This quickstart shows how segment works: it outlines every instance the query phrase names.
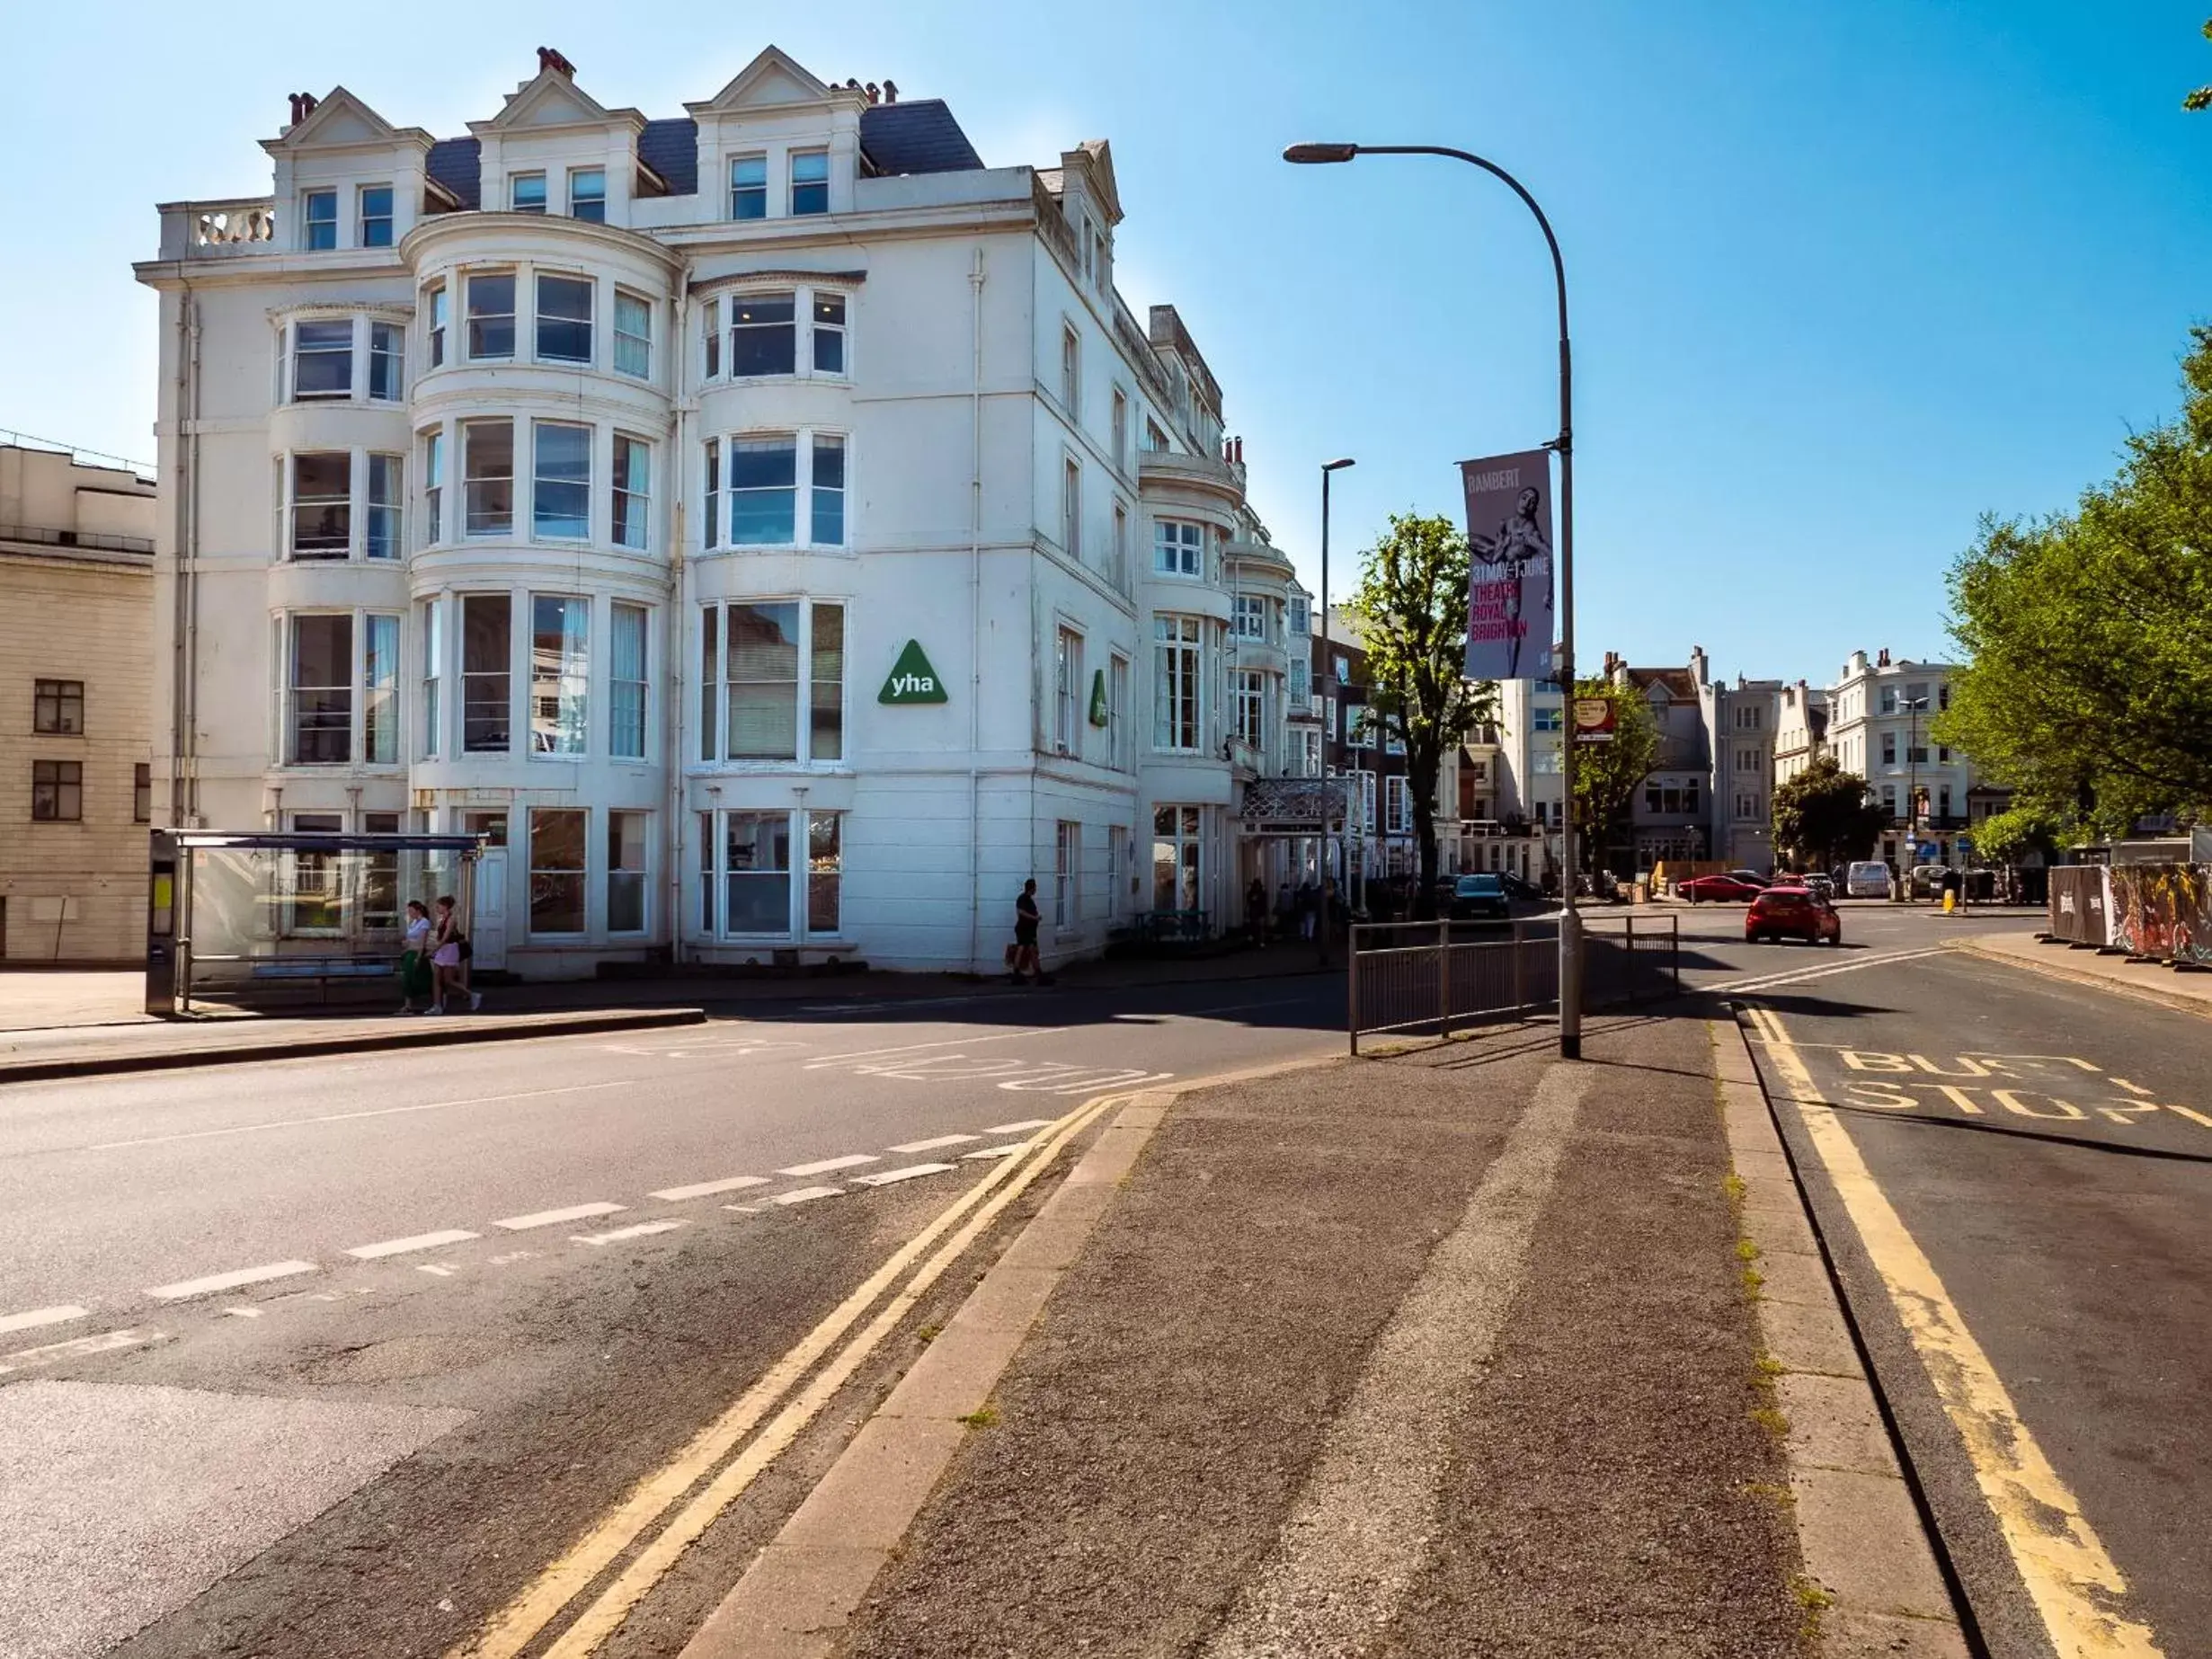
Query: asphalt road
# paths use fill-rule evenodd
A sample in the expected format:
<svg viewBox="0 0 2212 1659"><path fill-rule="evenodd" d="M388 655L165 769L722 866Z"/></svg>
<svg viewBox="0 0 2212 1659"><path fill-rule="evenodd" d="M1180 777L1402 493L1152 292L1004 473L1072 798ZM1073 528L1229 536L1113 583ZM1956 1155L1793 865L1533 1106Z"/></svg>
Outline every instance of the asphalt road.
<svg viewBox="0 0 2212 1659"><path fill-rule="evenodd" d="M990 1167L989 1154L1099 1094L1334 1051L1341 1042L1342 981L1314 975L1120 992L991 991L924 1004L824 1000L689 1028L19 1085L0 1094L0 1654L47 1655L127 1653L442 1654L764 1371L875 1268ZM688 1598L680 1573L655 1610L671 1630L711 1607L711 1562ZM706 1541L738 1558L765 1519L738 1517ZM631 1651L659 1651L648 1632L630 1631Z"/></svg>
<svg viewBox="0 0 2212 1659"><path fill-rule="evenodd" d="M1706 919L1698 980L1728 986L1754 1008L1754 1050L1860 1332L1987 1651L1994 1655L2212 1655L2212 1030L2199 1015L2168 1010L1929 945L1963 926L1928 914L1845 910L1846 950L1791 971L1773 945L1747 952Z"/></svg>

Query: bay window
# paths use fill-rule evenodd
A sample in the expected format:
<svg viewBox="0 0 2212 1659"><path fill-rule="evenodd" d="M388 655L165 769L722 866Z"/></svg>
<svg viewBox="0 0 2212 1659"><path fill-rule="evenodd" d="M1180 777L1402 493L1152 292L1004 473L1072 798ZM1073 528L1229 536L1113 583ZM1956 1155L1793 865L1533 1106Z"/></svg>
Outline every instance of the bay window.
<svg viewBox="0 0 2212 1659"><path fill-rule="evenodd" d="M718 378L721 373L721 324L722 303L719 297L706 298L701 305L701 324L704 355L703 363L703 377L708 379Z"/></svg>
<svg viewBox="0 0 2212 1659"><path fill-rule="evenodd" d="M445 638L443 622L446 608L439 599L425 599L422 607L422 633L423 659L422 709L422 731L421 751L425 759L437 759L441 751L441 719Z"/></svg>
<svg viewBox="0 0 2212 1659"><path fill-rule="evenodd" d="M647 929L647 853L650 814L641 811L610 811L608 814L607 858L605 874L606 931L611 935L644 933Z"/></svg>
<svg viewBox="0 0 2212 1659"><path fill-rule="evenodd" d="M351 552L351 456L350 451L298 453L290 457L289 516L290 556L296 560L347 558Z"/></svg>
<svg viewBox="0 0 2212 1659"><path fill-rule="evenodd" d="M841 922L842 818L835 812L777 809L702 813L699 818L700 927L705 935L733 939L834 937ZM795 863L795 851L804 856L804 868Z"/></svg>
<svg viewBox="0 0 2212 1659"><path fill-rule="evenodd" d="M1264 742L1264 677L1260 671L1239 670L1233 675L1237 733L1240 740L1256 749Z"/></svg>
<svg viewBox="0 0 2212 1659"><path fill-rule="evenodd" d="M592 361L593 284L590 279L541 273L536 279L535 358L540 361L587 364Z"/></svg>
<svg viewBox="0 0 2212 1659"><path fill-rule="evenodd" d="M397 324L373 322L369 325L369 396L372 401L396 402L404 396L404 332Z"/></svg>
<svg viewBox="0 0 2212 1659"><path fill-rule="evenodd" d="M1266 636L1266 599L1260 596L1238 595L1233 599L1234 633L1240 639L1264 640Z"/></svg>
<svg viewBox="0 0 2212 1659"><path fill-rule="evenodd" d="M721 444L719 439L709 439L705 445L704 469L705 498L701 531L702 547L710 551L719 546L721 539Z"/></svg>
<svg viewBox="0 0 2212 1659"><path fill-rule="evenodd" d="M585 895L588 809L533 807L529 816L529 930L532 936L574 936L586 932Z"/></svg>
<svg viewBox="0 0 2212 1659"><path fill-rule="evenodd" d="M365 520L365 554L371 559L395 559L400 555L404 467L401 456L372 453L367 458L367 497Z"/></svg>
<svg viewBox="0 0 2212 1659"><path fill-rule="evenodd" d="M613 367L617 372L642 378L651 378L652 307L649 300L617 289L614 304L614 344Z"/></svg>
<svg viewBox="0 0 2212 1659"><path fill-rule="evenodd" d="M361 682L363 696L363 758L370 765L395 765L399 760L398 673L400 620L395 615L370 614L365 617Z"/></svg>
<svg viewBox="0 0 2212 1659"><path fill-rule="evenodd" d="M302 320L293 324L292 397L296 401L351 398L354 323L349 319Z"/></svg>
<svg viewBox="0 0 2212 1659"><path fill-rule="evenodd" d="M435 368L442 367L446 361L447 336L449 319L449 290L442 282L427 289L425 297L428 323L429 368Z"/></svg>
<svg viewBox="0 0 2212 1659"><path fill-rule="evenodd" d="M731 545L735 546L784 546L796 543L796 439L791 436L733 439L730 445Z"/></svg>
<svg viewBox="0 0 2212 1659"><path fill-rule="evenodd" d="M724 924L726 934L787 934L790 929L791 893L791 812L732 812L724 814Z"/></svg>
<svg viewBox="0 0 2212 1659"><path fill-rule="evenodd" d="M644 440L617 432L613 440L610 525L611 540L617 546L641 551L647 547L650 473L650 447Z"/></svg>
<svg viewBox="0 0 2212 1659"><path fill-rule="evenodd" d="M513 531L513 422L507 418L469 421L463 423L465 528L468 536L508 536Z"/></svg>
<svg viewBox="0 0 2212 1659"><path fill-rule="evenodd" d="M468 357L473 360L511 360L515 352L515 276L510 272L473 274L466 279Z"/></svg>
<svg viewBox="0 0 2212 1659"><path fill-rule="evenodd" d="M289 627L285 761L290 765L344 765L351 760L353 643L351 613L293 615Z"/></svg>
<svg viewBox="0 0 2212 1659"><path fill-rule="evenodd" d="M589 600L583 597L533 594L530 669L531 751L534 755L575 757L586 753L588 729L587 696L589 676Z"/></svg>
<svg viewBox="0 0 2212 1659"><path fill-rule="evenodd" d="M1205 526L1195 522L1163 519L1155 522L1155 572L1186 577L1203 576Z"/></svg>
<svg viewBox="0 0 2212 1659"><path fill-rule="evenodd" d="M707 441L706 457L707 524L703 535L704 545L712 548L721 541L719 493L728 495L728 545L734 546L847 546L847 440L841 434L803 432L733 435L724 449L715 439ZM726 475L720 462L726 452Z"/></svg>
<svg viewBox="0 0 2212 1659"><path fill-rule="evenodd" d="M817 434L812 439L810 484L811 518L807 538L812 546L845 546L845 439L838 436Z"/></svg>
<svg viewBox="0 0 2212 1659"><path fill-rule="evenodd" d="M463 750L467 753L508 753L511 748L511 600L506 593L468 594L461 599L463 732Z"/></svg>
<svg viewBox="0 0 2212 1659"><path fill-rule="evenodd" d="M1156 615L1154 618L1154 748L1169 752L1197 752L1202 747L1202 663L1203 618L1186 616Z"/></svg>
<svg viewBox="0 0 2212 1659"><path fill-rule="evenodd" d="M610 694L609 754L615 759L644 759L646 755L648 694L647 664L649 612L645 607L618 602L611 607Z"/></svg>
<svg viewBox="0 0 2212 1659"><path fill-rule="evenodd" d="M702 718L702 757L710 759L820 765L843 759L845 608L841 601L794 599L733 602L707 608L703 616L702 686L707 695ZM715 708L720 710L721 744L715 745Z"/></svg>
<svg viewBox="0 0 2212 1659"><path fill-rule="evenodd" d="M542 421L533 422L532 535L546 539L582 540L590 537L591 455L593 429L587 425Z"/></svg>
<svg viewBox="0 0 2212 1659"><path fill-rule="evenodd" d="M814 370L819 374L841 375L846 372L845 345L847 301L844 295L817 291L813 295L812 321L812 359Z"/></svg>
<svg viewBox="0 0 2212 1659"><path fill-rule="evenodd" d="M795 296L790 291L736 296L732 301L731 372L733 377L789 376L795 372L796 352Z"/></svg>
<svg viewBox="0 0 2212 1659"><path fill-rule="evenodd" d="M445 439L442 431L432 430L422 436L424 496L422 546L436 546L444 537L443 499L445 460Z"/></svg>

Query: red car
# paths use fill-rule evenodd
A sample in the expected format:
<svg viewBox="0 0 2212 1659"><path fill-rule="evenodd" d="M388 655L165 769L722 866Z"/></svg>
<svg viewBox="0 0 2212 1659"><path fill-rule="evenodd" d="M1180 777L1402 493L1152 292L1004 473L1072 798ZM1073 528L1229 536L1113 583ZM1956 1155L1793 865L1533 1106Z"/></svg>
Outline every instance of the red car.
<svg viewBox="0 0 2212 1659"><path fill-rule="evenodd" d="M1799 938L1809 944L1827 943L1841 946L1840 917L1831 903L1803 886L1778 886L1763 891L1753 901L1746 915L1746 937L1747 944L1787 937Z"/></svg>
<svg viewBox="0 0 2212 1659"><path fill-rule="evenodd" d="M1692 902L1712 901L1733 902L1754 899L1764 890L1757 884L1728 874L1712 874L1681 883L1676 888L1677 895Z"/></svg>

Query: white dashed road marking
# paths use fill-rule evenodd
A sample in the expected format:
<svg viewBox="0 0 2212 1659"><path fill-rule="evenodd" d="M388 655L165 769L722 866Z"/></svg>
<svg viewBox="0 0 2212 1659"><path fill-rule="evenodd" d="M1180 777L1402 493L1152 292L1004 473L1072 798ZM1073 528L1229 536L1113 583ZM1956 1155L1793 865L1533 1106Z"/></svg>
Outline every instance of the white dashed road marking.
<svg viewBox="0 0 2212 1659"><path fill-rule="evenodd" d="M525 1230L618 1212L626 1207L614 1202L597 1202L499 1220L493 1225L510 1231Z"/></svg>
<svg viewBox="0 0 2212 1659"><path fill-rule="evenodd" d="M84 1357L168 1340L163 1332L124 1329L0 1355L0 1374L49 1364L74 1358Z"/></svg>
<svg viewBox="0 0 2212 1659"><path fill-rule="evenodd" d="M1010 1134L1024 1133L1048 1127L1055 1120L1026 1120L1020 1122L1003 1123L989 1127L986 1132L993 1134Z"/></svg>
<svg viewBox="0 0 2212 1659"><path fill-rule="evenodd" d="M936 1150L953 1146L969 1143L981 1139L980 1135L969 1133L949 1133L924 1140L894 1145L887 1149L893 1153L911 1154Z"/></svg>
<svg viewBox="0 0 2212 1659"><path fill-rule="evenodd" d="M671 1231L688 1224L683 1220L665 1220L635 1224L597 1235L580 1235L572 1237L571 1243L598 1246Z"/></svg>
<svg viewBox="0 0 2212 1659"><path fill-rule="evenodd" d="M852 1177L857 1184L872 1187L882 1186L953 1169L955 1166L943 1163L927 1163Z"/></svg>
<svg viewBox="0 0 2212 1659"><path fill-rule="evenodd" d="M294 1260L257 1266L148 1289L146 1293L157 1300L173 1301L187 1300L224 1291L317 1271L315 1263Z"/></svg>
<svg viewBox="0 0 2212 1659"><path fill-rule="evenodd" d="M0 1334L41 1327L87 1317L88 1309L81 1306L67 1305L30 1310L22 1313L0 1317Z"/></svg>
<svg viewBox="0 0 2212 1659"><path fill-rule="evenodd" d="M432 1276L446 1277L453 1276L458 1273L458 1269L450 1265L440 1264L419 1264L415 1270Z"/></svg>
<svg viewBox="0 0 2212 1659"><path fill-rule="evenodd" d="M473 1240L482 1236L475 1232L460 1229L449 1229L349 1248L344 1253L360 1260L372 1260Z"/></svg>
<svg viewBox="0 0 2212 1659"><path fill-rule="evenodd" d="M680 1202L768 1184L766 1177L742 1175L733 1177L661 1190L648 1194L653 1198L666 1202Z"/></svg>
<svg viewBox="0 0 2212 1659"><path fill-rule="evenodd" d="M790 1206L841 1194L843 1189L827 1185L801 1188L776 1195L770 1202L781 1206Z"/></svg>
<svg viewBox="0 0 2212 1659"><path fill-rule="evenodd" d="M963 1155L964 1160L987 1160L1001 1158L1017 1154L1026 1149L1026 1142L1015 1141L968 1152Z"/></svg>
<svg viewBox="0 0 2212 1659"><path fill-rule="evenodd" d="M876 1156L854 1154L825 1159L780 1169L777 1173L787 1176L805 1177L853 1167L879 1161Z"/></svg>
<svg viewBox="0 0 2212 1659"><path fill-rule="evenodd" d="M262 1309L256 1308L232 1308L223 1310L227 1316L245 1318L258 1318L262 1317Z"/></svg>

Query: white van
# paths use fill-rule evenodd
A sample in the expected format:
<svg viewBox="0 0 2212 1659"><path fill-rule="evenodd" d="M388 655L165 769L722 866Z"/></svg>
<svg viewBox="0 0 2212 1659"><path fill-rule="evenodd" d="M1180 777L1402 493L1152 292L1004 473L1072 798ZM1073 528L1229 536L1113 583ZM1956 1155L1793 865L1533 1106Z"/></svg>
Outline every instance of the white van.
<svg viewBox="0 0 2212 1659"><path fill-rule="evenodd" d="M1880 861L1854 861L1846 869L1845 896L1852 898L1888 898L1891 895L1892 874L1887 863Z"/></svg>

